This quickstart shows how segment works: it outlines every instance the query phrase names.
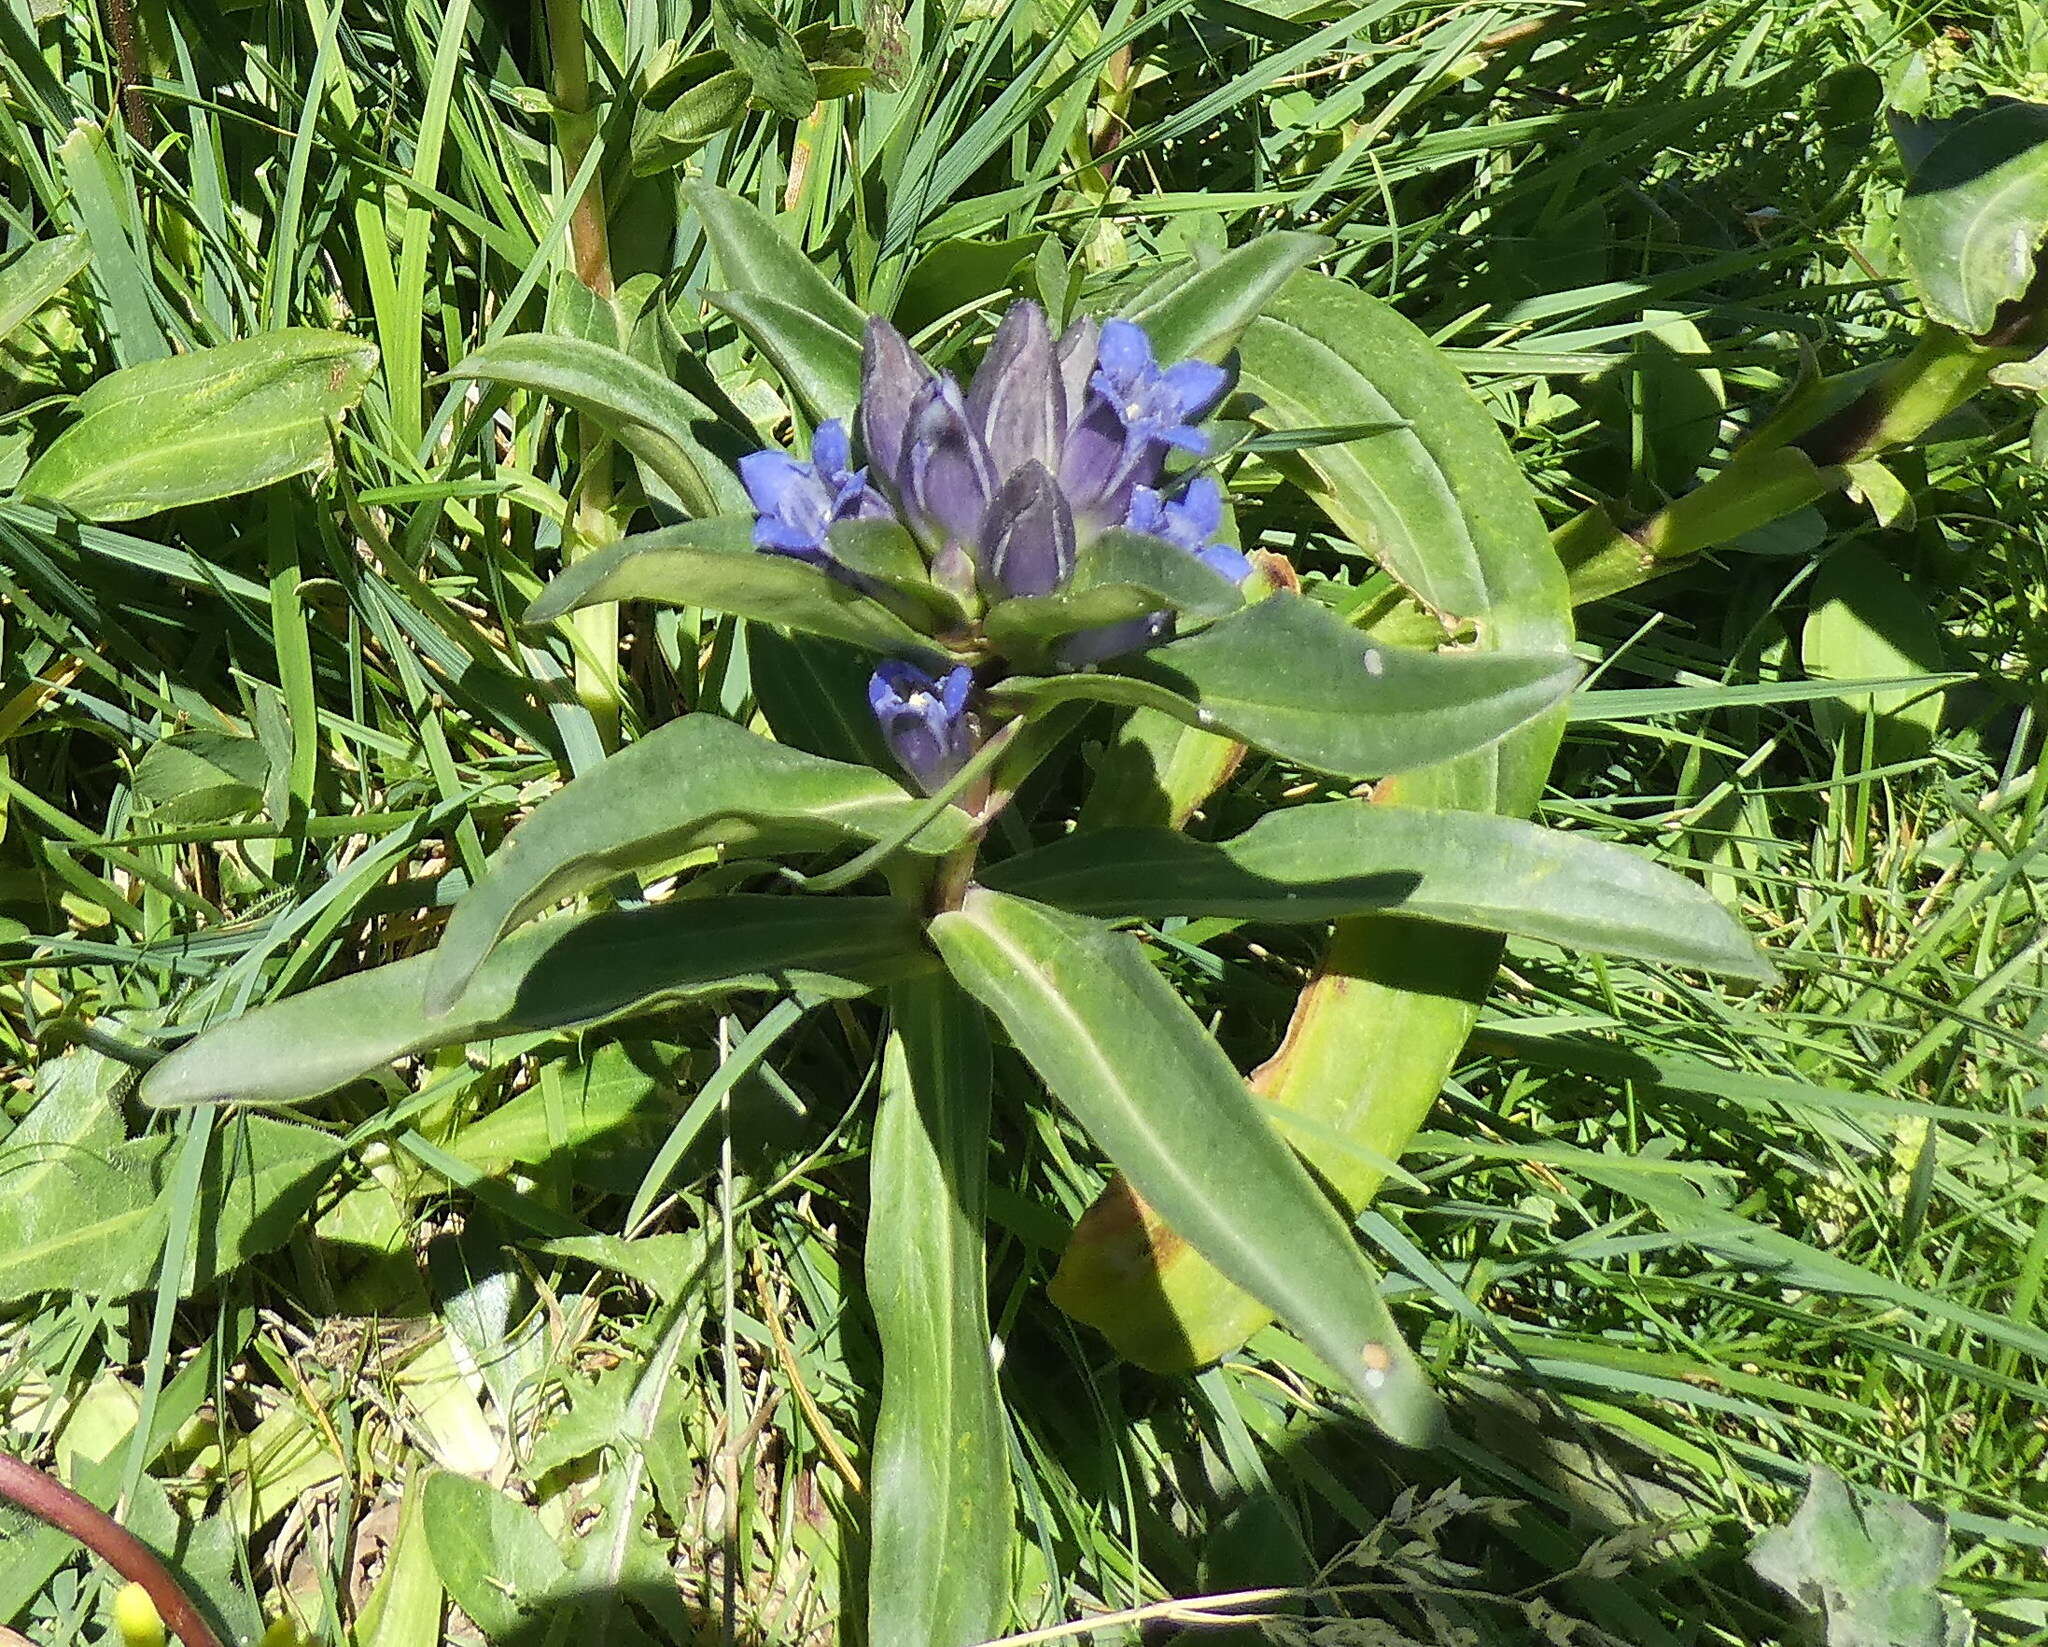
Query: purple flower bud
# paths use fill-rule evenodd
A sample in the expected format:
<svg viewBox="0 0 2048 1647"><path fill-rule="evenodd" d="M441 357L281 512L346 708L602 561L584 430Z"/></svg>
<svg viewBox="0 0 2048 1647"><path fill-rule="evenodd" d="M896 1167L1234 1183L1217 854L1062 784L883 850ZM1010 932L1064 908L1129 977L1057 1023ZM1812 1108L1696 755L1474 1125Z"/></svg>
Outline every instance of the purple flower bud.
<svg viewBox="0 0 2048 1647"><path fill-rule="evenodd" d="M915 401L936 375L894 327L878 316L868 321L863 350L861 396L858 417L864 453L871 468L886 481L892 482L900 471L905 438Z"/></svg>
<svg viewBox="0 0 2048 1647"><path fill-rule="evenodd" d="M896 476L896 489L909 523L935 554L949 541L973 545L998 481L983 438L973 423L957 384L950 376L939 376L925 385L912 404Z"/></svg>
<svg viewBox="0 0 2048 1647"><path fill-rule="evenodd" d="M740 477L757 511L752 540L758 549L826 567L832 564L826 541L831 527L842 520L882 518L889 513L886 502L867 482L867 471L850 468L850 446L845 428L837 419L821 424L814 434L811 461L803 462L776 448L751 454L739 462Z"/></svg>
<svg viewBox="0 0 2048 1647"><path fill-rule="evenodd" d="M1169 501L1159 491L1147 486L1135 487L1125 524L1129 529L1166 540L1195 557L1230 582L1239 584L1252 574L1251 564L1237 549L1214 541L1222 525L1222 491L1215 479L1202 475L1191 482L1179 500Z"/></svg>
<svg viewBox="0 0 2048 1647"><path fill-rule="evenodd" d="M1033 460L1014 473L991 502L981 529L983 581L1006 596L1045 595L1062 586L1074 570L1076 555L1076 526L1070 509L1054 477L1044 464Z"/></svg>
<svg viewBox="0 0 2048 1647"><path fill-rule="evenodd" d="M1101 328L1093 318L1085 315L1072 320L1057 343L1056 352L1063 387L1066 426L1070 429L1079 422L1085 409L1090 378L1097 367Z"/></svg>
<svg viewBox="0 0 2048 1647"><path fill-rule="evenodd" d="M1069 635L1057 648L1057 661L1063 668L1076 669L1149 648L1171 637L1174 629L1173 613L1158 612Z"/></svg>
<svg viewBox="0 0 2048 1647"><path fill-rule="evenodd" d="M1053 342L1042 310L1034 303L1022 300L1010 306L978 368L965 398L969 413L983 435L998 478L1009 478L1031 462L1049 469L1057 463L1066 428L1066 395Z"/></svg>
<svg viewBox="0 0 2048 1647"><path fill-rule="evenodd" d="M973 733L965 710L973 682L969 668L956 667L937 680L907 661L887 660L876 669L869 684L869 701L888 747L908 776L927 794L935 793L957 774L973 752Z"/></svg>

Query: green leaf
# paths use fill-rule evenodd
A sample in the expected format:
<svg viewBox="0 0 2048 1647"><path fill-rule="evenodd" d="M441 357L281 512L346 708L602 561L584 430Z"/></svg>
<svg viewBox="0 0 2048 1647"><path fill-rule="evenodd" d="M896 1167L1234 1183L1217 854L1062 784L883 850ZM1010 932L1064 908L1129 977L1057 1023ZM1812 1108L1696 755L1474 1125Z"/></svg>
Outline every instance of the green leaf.
<svg viewBox="0 0 2048 1647"><path fill-rule="evenodd" d="M846 997L930 966L913 913L895 900L880 898L807 899L732 894L539 922L496 945L445 1014L428 1015L422 1000L437 957L428 952L342 978L215 1025L153 1066L140 1087L142 1101L161 1108L203 1103L289 1104L318 1096L414 1053L504 1035L586 1027L667 1003L748 990Z"/></svg>
<svg viewBox="0 0 2048 1647"><path fill-rule="evenodd" d="M1887 558L1867 544L1848 544L1830 555L1812 582L1812 608L1801 633L1801 661L1809 676L1827 681L1865 681L1937 674L1947 665L1940 627L1926 597ZM1835 702L1815 702L1813 711L1822 731L1854 740L1851 747L1860 747L1860 729L1865 715L1876 719L1876 757L1881 761L1923 755L1942 721L1944 693L1908 687L1864 691Z"/></svg>
<svg viewBox="0 0 2048 1647"><path fill-rule="evenodd" d="M1080 549L1067 589L1078 593L1102 586L1131 585L1156 593L1155 607L1170 609L1192 619L1204 620L1227 616L1246 604L1240 587L1176 545L1146 533L1114 528L1099 534Z"/></svg>
<svg viewBox="0 0 2048 1647"><path fill-rule="evenodd" d="M140 1290L156 1279L170 1227L170 1134L159 1134L91 1151L73 1150L31 1164L57 1167L33 1180L12 1177L0 1206L0 1302L46 1291L115 1298ZM180 1295L210 1284L250 1258L283 1244L297 1229L344 1147L341 1139L310 1128L255 1115L221 1131L214 1144L220 1155L205 1178L180 1283Z"/></svg>
<svg viewBox="0 0 2048 1647"><path fill-rule="evenodd" d="M986 1016L943 974L896 985L871 1157L866 1279L882 1352L882 1392L872 1451L868 1640L876 1647L932 1647L980 1642L1002 1633L1008 1608L1011 1488L1005 1420L991 1352L982 1218L990 1119L991 1056Z"/></svg>
<svg viewBox="0 0 2048 1647"><path fill-rule="evenodd" d="M874 599L820 569L785 556L757 552L750 544L750 518L733 514L626 538L580 561L551 582L525 614L528 624L544 623L586 606L633 599L727 611L748 619L847 642L871 650L924 659L933 655L932 642Z"/></svg>
<svg viewBox="0 0 2048 1647"><path fill-rule="evenodd" d="M1291 232L1265 233L1173 284L1164 295L1129 315L1144 326L1160 362L1169 362L1195 356L1217 359L1228 353L1249 326L1295 274L1331 250L1332 243L1324 236Z"/></svg>
<svg viewBox="0 0 2048 1647"><path fill-rule="evenodd" d="M727 462L705 445L703 440L730 434L707 407L656 370L623 351L600 342L566 335L527 333L500 338L472 352L447 374L456 380L492 382L553 396L596 420L668 486L695 516L713 516L749 508L747 497Z"/></svg>
<svg viewBox="0 0 2048 1647"><path fill-rule="evenodd" d="M1501 816L1339 800L1277 811L1229 841L1208 844L1165 829L1116 829L1073 835L983 871L984 884L1086 914L1111 918L1209 915L1284 922L1317 922L1376 911L1476 927L1578 948L1769 980L1775 973L1733 919L1700 887L1629 849Z"/></svg>
<svg viewBox="0 0 2048 1647"><path fill-rule="evenodd" d="M1409 320L1350 284L1305 272L1294 277L1240 340L1240 385L1268 430L1378 429L1274 458L1336 525L1427 607L1474 630L1479 649L1569 656L1570 606L1565 578L1528 485L1498 426L1447 359ZM1340 922L1315 978L1301 995L1280 1050L1253 1077L1257 1091L1342 1145L1322 1144L1304 1128L1303 1153L1347 1206L1364 1206L1383 1178L1376 1161L1398 1158L1427 1113L1469 1036L1497 965L1499 939L1461 928L1436 928L1423 937L1410 922L1365 915ZM1052 1293L1062 1308L1102 1330L1123 1354L1155 1370L1177 1371L1235 1350L1270 1318L1270 1312L1206 1263L1121 1185L1112 1185L1086 1215L1064 1254ZM1476 753L1396 777L1380 793L1408 804L1520 814L1539 797L1563 719L1554 712ZM1195 748L1190 761L1146 751L1144 766L1182 786L1173 799L1185 807L1184 763L1208 775L1229 770L1228 752ZM1136 781L1121 788L1143 802L1156 785Z"/></svg>
<svg viewBox="0 0 2048 1647"><path fill-rule="evenodd" d="M535 913L627 874L711 845L739 845L770 851L876 841L899 833L926 805L878 772L784 748L716 716L699 714L667 723L566 784L516 828L454 910L439 948L426 1007L437 1014L452 1007L478 965L504 932ZM909 849L938 855L958 846L968 833L966 815L950 808L919 832Z"/></svg>
<svg viewBox="0 0 2048 1647"><path fill-rule="evenodd" d="M0 342L38 312L87 266L90 253L86 236L73 233L35 242L0 270Z"/></svg>
<svg viewBox="0 0 2048 1647"><path fill-rule="evenodd" d="M685 197L698 214L716 257L722 277L731 290L774 300L813 317L828 328L842 334L850 343L857 359L866 322L866 314L820 272L813 260L781 235L768 216L747 200L700 179L682 185Z"/></svg>
<svg viewBox="0 0 2048 1647"><path fill-rule="evenodd" d="M2015 102L1996 106L1947 129L1912 170L1897 217L1897 233L1906 267L1931 318L1973 336L1991 331L2001 306L2023 295L2034 279L2037 254L2048 234L2048 105Z"/></svg>
<svg viewBox="0 0 2048 1647"><path fill-rule="evenodd" d="M1975 1634L1967 1614L1937 1589L1947 1569L1949 1538L1942 1511L1888 1494L1866 1493L1861 1512L1840 1477L1822 1465L1811 1470L1806 1498L1788 1525L1765 1532L1754 1545L1749 1562L1759 1575L1805 1608L1825 1618L1827 1647L1966 1647Z"/></svg>
<svg viewBox="0 0 2048 1647"><path fill-rule="evenodd" d="M1085 697L1157 708L1206 731L1220 732L1308 768L1360 779L1429 766L1478 750L1559 703L1579 676L1571 659L1547 654L1428 654L1374 643L1314 601L1278 592L1194 635L1114 663L1111 672L1004 681L990 695L1038 704Z"/></svg>
<svg viewBox="0 0 2048 1647"><path fill-rule="evenodd" d="M359 400L379 355L374 345L339 333L294 327L179 356L148 361L102 378L77 401L78 420L43 453L23 479L22 490L96 521L132 520L174 507L221 499L328 466L334 426Z"/></svg>
<svg viewBox="0 0 2048 1647"><path fill-rule="evenodd" d="M656 111L641 110L636 118L630 148L630 165L635 176L650 177L678 168L710 138L740 122L754 91L754 82L744 70L728 66L711 72L679 93L666 107Z"/></svg>
<svg viewBox="0 0 2048 1647"><path fill-rule="evenodd" d="M935 917L930 932L952 973L1002 1021L1019 1051L1171 1228L1221 1272L1280 1316L1329 1366L1391 1437L1410 1446L1429 1441L1439 1420L1434 1396L1396 1331L1351 1231L1278 1133L1226 1056L1131 939L1091 921L1001 893L976 888L958 910Z"/></svg>
<svg viewBox="0 0 2048 1647"><path fill-rule="evenodd" d="M923 555L908 530L893 519L841 521L830 528L829 541L834 561L883 588L886 594L880 596L909 621L938 632L965 626L970 619L954 596L933 584Z"/></svg>
<svg viewBox="0 0 2048 1647"><path fill-rule="evenodd" d="M572 1590L574 1574L534 1510L479 1480L439 1471L425 1479L423 1516L426 1544L446 1593L490 1641L513 1641L545 1615L545 1605Z"/></svg>
<svg viewBox="0 0 2048 1647"><path fill-rule="evenodd" d="M710 295L714 305L731 316L778 372L815 420L852 419L860 395L861 345L815 312L757 292L726 291Z"/></svg>
<svg viewBox="0 0 2048 1647"><path fill-rule="evenodd" d="M768 109L796 119L808 115L818 102L818 87L795 37L761 0L711 0L711 17L717 45L752 79L755 98Z"/></svg>
<svg viewBox="0 0 2048 1647"><path fill-rule="evenodd" d="M170 826L219 822L257 810L263 803L265 787L271 775L270 757L259 739L230 733L198 729L178 733L151 746L136 765L133 788L138 797L151 803L154 823Z"/></svg>
<svg viewBox="0 0 2048 1647"><path fill-rule="evenodd" d="M907 336L1010 290L1019 267L1030 259L1049 238L1042 232L993 241L961 237L945 239L925 250L907 276L892 308L892 320Z"/></svg>

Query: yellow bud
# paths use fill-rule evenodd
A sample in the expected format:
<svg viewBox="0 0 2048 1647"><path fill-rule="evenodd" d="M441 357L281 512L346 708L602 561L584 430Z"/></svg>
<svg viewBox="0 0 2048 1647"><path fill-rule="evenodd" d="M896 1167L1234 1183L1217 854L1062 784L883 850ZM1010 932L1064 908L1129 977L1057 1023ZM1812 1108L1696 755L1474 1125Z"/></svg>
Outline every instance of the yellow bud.
<svg viewBox="0 0 2048 1647"><path fill-rule="evenodd" d="M140 1584L131 1582L123 1586L116 1594L113 1606L115 1624L124 1647L164 1647L166 1640L165 1626L147 1590Z"/></svg>

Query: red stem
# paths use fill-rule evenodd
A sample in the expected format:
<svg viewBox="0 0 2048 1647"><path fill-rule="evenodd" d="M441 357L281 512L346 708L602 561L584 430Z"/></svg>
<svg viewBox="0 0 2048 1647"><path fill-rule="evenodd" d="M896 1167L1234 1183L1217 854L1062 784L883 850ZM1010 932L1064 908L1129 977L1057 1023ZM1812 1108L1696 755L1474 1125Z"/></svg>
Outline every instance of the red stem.
<svg viewBox="0 0 2048 1647"><path fill-rule="evenodd" d="M124 1578L145 1588L165 1624L188 1647L222 1647L198 1610L156 1555L111 1517L43 1471L0 1452L0 1496L84 1544Z"/></svg>

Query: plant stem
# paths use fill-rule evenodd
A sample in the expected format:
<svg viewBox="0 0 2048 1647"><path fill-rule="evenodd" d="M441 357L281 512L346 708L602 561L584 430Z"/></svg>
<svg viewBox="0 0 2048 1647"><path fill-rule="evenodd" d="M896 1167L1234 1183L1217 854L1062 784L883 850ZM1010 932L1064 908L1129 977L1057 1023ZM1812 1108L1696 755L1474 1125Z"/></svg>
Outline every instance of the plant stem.
<svg viewBox="0 0 2048 1647"><path fill-rule="evenodd" d="M167 1626L188 1647L222 1647L196 1607L155 1554L106 1513L46 1473L6 1454L0 1454L0 1496L87 1546L126 1580L143 1586Z"/></svg>
<svg viewBox="0 0 2048 1647"><path fill-rule="evenodd" d="M1742 446L1722 471L1644 520L1624 524L1607 505L1595 505L1559 528L1552 539L1570 574L1573 601L1581 605L1657 577L1688 556L1731 540L1842 489L1851 480L1850 467L1917 439L1984 389L1995 366L2028 356L2027 345L1983 342L1931 324L1913 349L1883 369L1852 400L1803 429L1778 429L1774 420Z"/></svg>
<svg viewBox="0 0 2048 1647"><path fill-rule="evenodd" d="M565 178L573 178L583 166L597 134L580 0L546 0L560 161ZM580 413L576 417L577 485L562 537L565 568L621 536L614 506L612 447L602 430ZM576 640L575 681L577 696L591 714L607 748L617 744L621 698L618 606L607 604L581 609L570 618ZM568 236L576 277L597 297L609 300L614 292L601 173L593 173L571 216Z"/></svg>

